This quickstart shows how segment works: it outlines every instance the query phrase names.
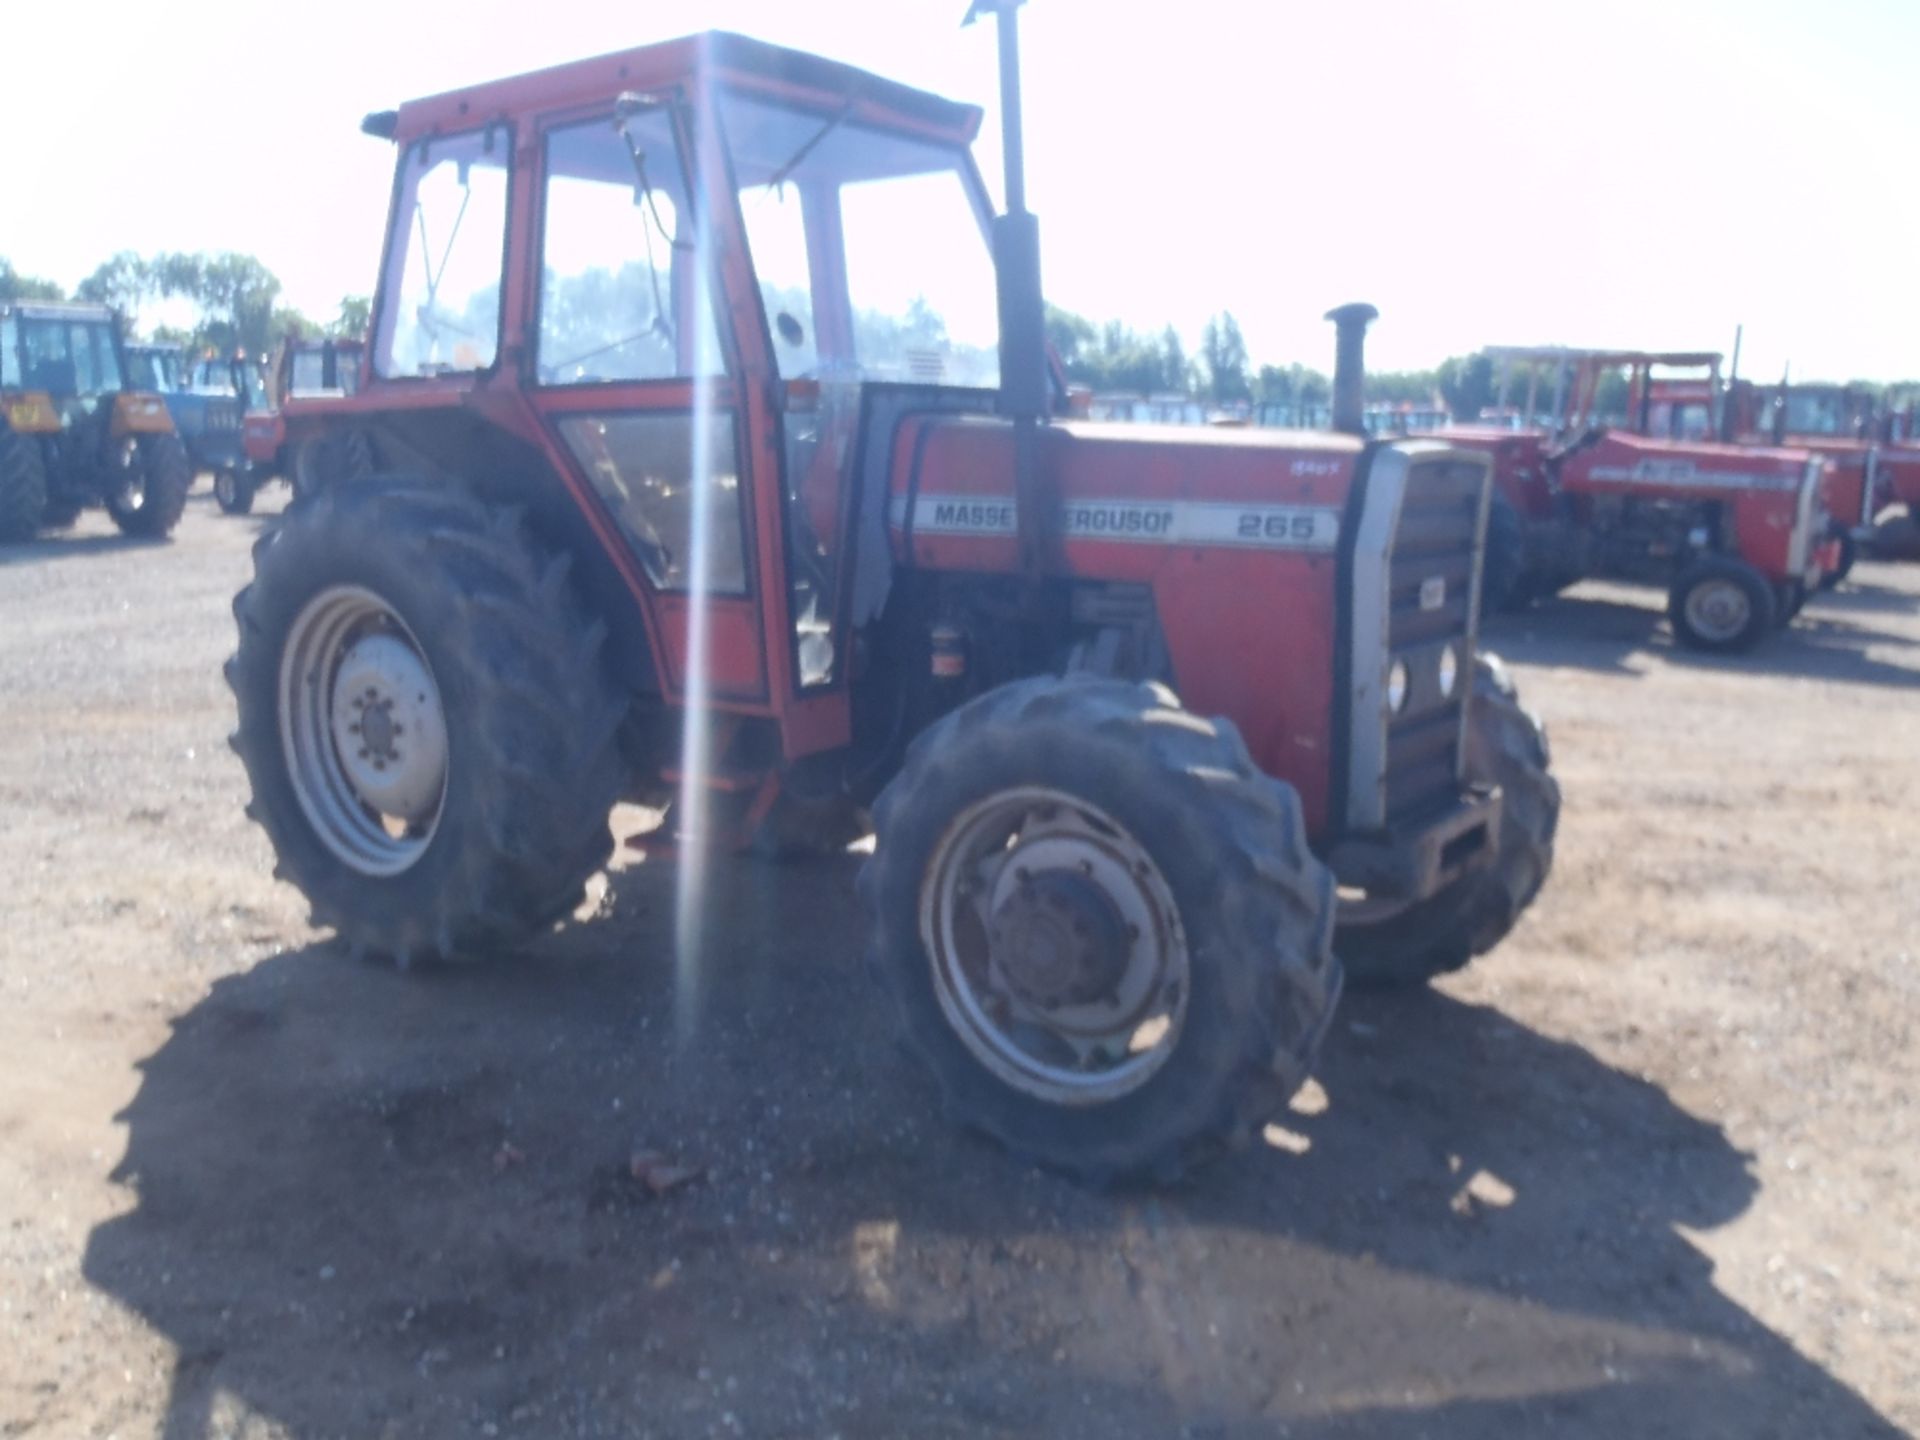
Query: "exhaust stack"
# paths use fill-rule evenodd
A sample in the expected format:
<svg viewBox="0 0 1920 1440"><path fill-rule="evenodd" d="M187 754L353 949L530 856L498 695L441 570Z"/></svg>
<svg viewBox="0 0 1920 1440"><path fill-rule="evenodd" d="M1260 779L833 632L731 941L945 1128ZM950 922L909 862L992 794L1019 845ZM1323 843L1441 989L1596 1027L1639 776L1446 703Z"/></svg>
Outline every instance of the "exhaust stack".
<svg viewBox="0 0 1920 1440"><path fill-rule="evenodd" d="M1364 419L1365 337L1368 326L1379 316L1377 308L1367 303L1352 303L1332 309L1323 317L1336 326L1336 357L1332 388L1332 428L1338 432L1359 436L1367 434Z"/></svg>
<svg viewBox="0 0 1920 1440"><path fill-rule="evenodd" d="M1048 567L1054 548L1058 501L1039 463L1039 429L1052 411L1051 377L1045 332L1038 221L1026 206L1024 151L1017 12L1025 0L972 0L962 26L990 14L997 20L1007 212L994 218L992 229L1000 327L1000 413L1013 421L1016 517L1022 567L1029 577L1037 577Z"/></svg>

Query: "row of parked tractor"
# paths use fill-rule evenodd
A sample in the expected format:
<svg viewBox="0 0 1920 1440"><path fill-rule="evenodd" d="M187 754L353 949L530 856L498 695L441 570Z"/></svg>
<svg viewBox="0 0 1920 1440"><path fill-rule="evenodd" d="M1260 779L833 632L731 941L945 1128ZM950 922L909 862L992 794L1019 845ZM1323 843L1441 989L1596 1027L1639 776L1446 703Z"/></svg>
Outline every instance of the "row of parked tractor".
<svg viewBox="0 0 1920 1440"><path fill-rule="evenodd" d="M1212 430L1085 421L1045 347L1037 220L1025 209L1018 106L1004 117L1008 210L996 215L969 152L983 112L807 54L713 33L431 97L367 116L363 130L393 144L394 186L367 347L288 345L263 369L199 364L185 386L141 373L107 311L25 306L5 311L6 485L17 535L95 498L137 534L170 527L194 462L222 476L222 504L242 510L262 477L289 475L297 498L254 550L254 577L236 598L235 747L281 875L350 950L407 964L510 950L569 915L615 847L607 817L621 799L665 813L661 851L697 844L832 852L872 834L861 882L872 968L955 1118L1040 1161L1086 1177L1171 1174L1277 1119L1310 1070L1344 983L1421 984L1502 943L1549 880L1561 800L1544 729L1478 635L1482 611L1601 573L1664 579L1682 640L1715 649L1752 643L1843 567L1844 544L1900 458L1892 436L1803 443L1714 381L1702 394L1659 387L1657 357L1564 352L1505 359L1552 371L1553 415L1417 438L1366 433L1363 304L1341 307L1329 422L1321 428ZM940 226L940 301L871 302L861 265ZM690 870L672 942L691 983L705 914ZM1629 423L1599 415L1600 375L1632 368ZM1013 57L1019 0L977 0ZM996 349L954 340L999 325Z"/></svg>
<svg viewBox="0 0 1920 1440"><path fill-rule="evenodd" d="M288 337L266 361L242 354L189 356L179 345L133 343L115 312L101 305L24 303L0 307L0 541L17 541L69 525L89 506L101 506L125 534L150 538L166 537L179 521L195 475L210 472L222 511L247 514L260 487L279 478L299 491L314 484L321 458L310 448L288 444L281 410L288 398L348 395L358 388L361 341Z"/></svg>
<svg viewBox="0 0 1920 1440"><path fill-rule="evenodd" d="M1720 353L1492 346L1501 398L1474 420L1461 424L1440 406L1368 406L1362 423L1373 436L1424 435L1490 458L1494 487L1488 515L1483 604L1489 611L1522 609L1587 577L1663 585L1676 639L1701 651L1743 651L1793 620L1812 593L1841 584L1861 553L1897 554L1920 521L1920 408L1840 384L1761 384L1723 374ZM1221 414L1181 397L1100 396L1088 405L1094 418L1151 423L1323 428L1333 423L1331 406L1261 405ZM1624 400L1602 408L1608 378L1625 378Z"/></svg>

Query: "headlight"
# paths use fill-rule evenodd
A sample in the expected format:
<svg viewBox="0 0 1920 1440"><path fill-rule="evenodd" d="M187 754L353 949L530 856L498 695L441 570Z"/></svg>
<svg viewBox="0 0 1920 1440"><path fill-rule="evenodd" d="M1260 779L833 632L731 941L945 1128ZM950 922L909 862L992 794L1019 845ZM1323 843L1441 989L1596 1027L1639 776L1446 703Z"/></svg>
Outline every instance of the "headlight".
<svg viewBox="0 0 1920 1440"><path fill-rule="evenodd" d="M1459 662L1456 649L1450 644L1441 653L1438 668L1438 679L1441 696L1446 699L1451 699L1458 678Z"/></svg>
<svg viewBox="0 0 1920 1440"><path fill-rule="evenodd" d="M1387 697L1391 713L1398 714L1403 710L1408 698L1410 687L1410 678L1408 668L1404 660L1395 660L1391 665L1387 679Z"/></svg>

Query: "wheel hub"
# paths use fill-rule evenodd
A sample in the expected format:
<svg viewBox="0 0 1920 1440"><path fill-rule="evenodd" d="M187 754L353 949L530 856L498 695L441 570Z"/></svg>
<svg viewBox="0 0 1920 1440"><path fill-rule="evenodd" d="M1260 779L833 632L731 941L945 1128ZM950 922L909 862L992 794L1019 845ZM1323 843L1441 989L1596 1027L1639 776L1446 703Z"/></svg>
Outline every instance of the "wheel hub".
<svg viewBox="0 0 1920 1440"><path fill-rule="evenodd" d="M1012 893L995 909L989 932L992 962L1020 998L1050 1011L1065 1005L1085 1005L1114 994L1128 967L1129 939L1125 921L1098 887L1078 871L1050 870L1019 875Z"/></svg>
<svg viewBox="0 0 1920 1440"><path fill-rule="evenodd" d="M343 656L334 679L331 709L332 740L345 776L360 799L375 810L413 824L430 820L438 805L446 772L446 728L433 681L420 657L400 637L374 632L355 641Z"/></svg>
<svg viewBox="0 0 1920 1440"><path fill-rule="evenodd" d="M1739 586L1724 580L1713 580L1696 587L1687 600L1688 617L1697 630L1716 639L1726 639L1738 634L1747 623L1751 610L1747 596Z"/></svg>

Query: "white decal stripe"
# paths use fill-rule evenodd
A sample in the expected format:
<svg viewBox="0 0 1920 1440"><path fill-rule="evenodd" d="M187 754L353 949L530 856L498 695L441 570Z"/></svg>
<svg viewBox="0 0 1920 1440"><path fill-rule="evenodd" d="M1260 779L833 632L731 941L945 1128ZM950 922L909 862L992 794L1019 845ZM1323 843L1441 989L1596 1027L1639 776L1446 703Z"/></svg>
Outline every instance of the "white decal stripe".
<svg viewBox="0 0 1920 1440"><path fill-rule="evenodd" d="M1332 507L1197 501L1156 502L1133 499L1070 500L1063 508L1062 532L1067 540L1092 539L1144 544L1218 546L1331 552L1340 537L1340 512ZM1016 506L1009 500L991 497L922 494L915 498L912 529L916 534L979 537L1011 536L1017 532ZM906 496L893 497L890 521L895 529L906 529Z"/></svg>
<svg viewBox="0 0 1920 1440"><path fill-rule="evenodd" d="M1606 466L1596 467L1587 473L1593 480L1666 488L1684 487L1792 492L1799 488L1801 477L1797 474L1760 474L1741 472L1724 472L1693 469L1678 472L1643 464L1632 467Z"/></svg>

